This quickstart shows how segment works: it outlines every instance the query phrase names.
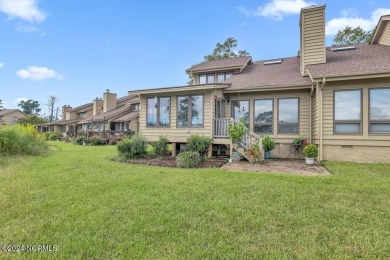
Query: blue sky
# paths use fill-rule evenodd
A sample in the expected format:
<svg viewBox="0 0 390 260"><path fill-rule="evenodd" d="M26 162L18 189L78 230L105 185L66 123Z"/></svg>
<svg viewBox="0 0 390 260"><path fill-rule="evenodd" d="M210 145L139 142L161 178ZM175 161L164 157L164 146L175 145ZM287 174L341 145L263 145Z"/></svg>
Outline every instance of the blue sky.
<svg viewBox="0 0 390 260"><path fill-rule="evenodd" d="M238 39L239 49L248 50L255 60L295 56L299 47L299 9L305 5L325 3L317 0L279 0L257 1L239 0L211 1L200 0L196 1L100 0L68 0L64 1L34 0L0 0L0 97L5 103L7 108L15 108L19 99L29 99L38 100L45 112L46 96L55 95L60 99L59 106L66 104L76 106L91 101L96 97L100 97L107 88L121 96L126 95L128 90L184 85L188 81L184 70L193 64L202 62L204 54L211 53L216 43L231 37ZM351 1L347 0L339 1L326 1L327 43L330 44L334 33L348 24L352 26L360 25L368 30L373 28L381 15L390 13L390 2L383 0Z"/></svg>

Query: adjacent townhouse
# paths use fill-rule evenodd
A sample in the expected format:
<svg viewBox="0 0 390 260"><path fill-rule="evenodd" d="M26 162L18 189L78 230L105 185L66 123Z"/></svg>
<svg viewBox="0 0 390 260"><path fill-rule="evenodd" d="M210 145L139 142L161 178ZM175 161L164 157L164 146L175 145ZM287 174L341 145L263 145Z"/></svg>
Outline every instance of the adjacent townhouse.
<svg viewBox="0 0 390 260"><path fill-rule="evenodd" d="M0 125L12 125L16 124L19 120L20 119L28 117L28 115L18 109L0 109Z"/></svg>
<svg viewBox="0 0 390 260"><path fill-rule="evenodd" d="M390 15L384 16L380 19L372 40L369 44L360 44L353 46L325 47L325 4L301 9L299 26L300 32L300 48L297 56L270 60L254 61L249 56L231 59L202 62L188 69L187 73L193 74L194 85L131 91L128 95L140 95L140 133L150 141L155 141L163 133L173 144L173 156L178 149L183 149L187 139L193 133L213 138L213 147L232 146L227 130L227 125L234 120L243 119L247 127L247 133L242 144L247 149L255 138L267 134L277 141L276 149L272 153L273 158L285 158L291 155L293 139L300 136L317 145L319 149L319 160L329 160L371 162L388 162L390 158Z"/></svg>
<svg viewBox="0 0 390 260"><path fill-rule="evenodd" d="M89 136L97 135L108 139L114 136L119 136L127 134L133 134L138 132L139 118L139 98L137 95L129 96L125 96L117 99L117 94L109 92L108 88L101 99L97 97L92 102L73 108L68 105L64 105L62 108L62 119L55 122L38 125L38 130L44 132L53 132L62 133L64 137L73 137L82 135Z"/></svg>

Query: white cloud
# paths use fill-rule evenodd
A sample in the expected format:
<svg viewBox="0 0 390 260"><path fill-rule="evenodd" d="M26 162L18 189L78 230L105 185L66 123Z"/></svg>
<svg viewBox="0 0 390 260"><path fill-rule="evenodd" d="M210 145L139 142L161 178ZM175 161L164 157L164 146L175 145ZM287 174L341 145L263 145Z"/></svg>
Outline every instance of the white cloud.
<svg viewBox="0 0 390 260"><path fill-rule="evenodd" d="M355 27L359 26L363 28L364 30L368 31L374 29L378 22L380 17L383 15L390 14L390 9L380 8L373 11L370 18L366 19L357 16L358 14L356 10L350 9L343 10L341 13L341 17L337 18L333 18L326 23L326 35L336 35L339 30L343 30L347 26Z"/></svg>
<svg viewBox="0 0 390 260"><path fill-rule="evenodd" d="M16 30L22 33L38 33L42 36L45 36L46 34L46 32L38 27L33 25L29 25L17 24L15 28L16 28Z"/></svg>
<svg viewBox="0 0 390 260"><path fill-rule="evenodd" d="M299 14L302 8L307 7L311 5L315 5L315 3L313 2L302 0L272 0L272 1L258 7L254 10L250 10L240 6L239 10L246 15L255 16L260 16L277 20L283 20L284 16L294 14Z"/></svg>
<svg viewBox="0 0 390 260"><path fill-rule="evenodd" d="M45 20L46 16L44 12L38 8L38 0L0 0L0 12L7 14L8 18L11 19L17 18L28 21L33 22L41 22Z"/></svg>
<svg viewBox="0 0 390 260"><path fill-rule="evenodd" d="M26 69L22 69L16 72L16 73L20 78L25 79L38 80L42 80L50 78L54 78L60 80L64 79L63 76L54 70L50 69L46 67L31 66Z"/></svg>
<svg viewBox="0 0 390 260"><path fill-rule="evenodd" d="M6 65L4 63L0 63L0 69L4 67Z"/></svg>

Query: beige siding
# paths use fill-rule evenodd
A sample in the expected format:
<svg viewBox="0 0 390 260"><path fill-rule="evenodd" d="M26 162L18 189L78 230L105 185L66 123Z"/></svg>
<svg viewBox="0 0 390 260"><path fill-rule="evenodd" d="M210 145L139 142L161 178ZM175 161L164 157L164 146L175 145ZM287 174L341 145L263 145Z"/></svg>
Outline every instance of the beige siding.
<svg viewBox="0 0 390 260"><path fill-rule="evenodd" d="M165 135L172 142L186 142L187 138L192 134L198 134L211 137L212 135L213 104L213 92L209 90L210 91L195 91L176 93L160 94L157 96L165 97L169 96L171 98L170 121L170 128L160 127L147 127L146 124L147 121L146 116L146 99L149 97L154 97L154 95L141 95L140 112L140 132L148 141L153 141L157 140L160 135ZM204 127L200 128L180 128L176 127L177 96L190 95L198 95L200 94L204 95Z"/></svg>
<svg viewBox="0 0 390 260"><path fill-rule="evenodd" d="M319 109L320 111L319 104L319 96L320 94L318 90L316 90L313 97L312 102L312 123L313 129L312 127L313 137L313 141L317 139L319 139L319 129L320 127L319 122L320 124L319 117Z"/></svg>
<svg viewBox="0 0 390 260"><path fill-rule="evenodd" d="M380 44L386 45L390 46L390 24L389 20L386 24L382 34L378 42Z"/></svg>
<svg viewBox="0 0 390 260"><path fill-rule="evenodd" d="M293 139L300 135L307 139L310 139L310 89L306 90L287 91L279 92L281 91L267 92L257 92L241 94L229 94L231 100L229 103L226 103L226 117L231 117L232 108L231 105L233 100L250 100L250 109L249 113L250 119L250 129L253 130L254 110L254 100L259 99L273 99L274 107L273 106L274 123L273 125L274 133L270 136L275 139L277 144L275 149L270 155L275 158L282 157L288 157L293 148L291 146ZM294 97L299 98L300 107L299 108L299 118L300 122L299 126L300 132L299 134L278 134L277 129L278 102L278 98L292 98ZM226 98L228 94L225 94Z"/></svg>
<svg viewBox="0 0 390 260"><path fill-rule="evenodd" d="M5 115L1 117L0 122L0 126L1 124L8 125L13 125L17 123L13 121L13 117L17 117L19 119L26 118L26 115L18 111L16 111Z"/></svg>
<svg viewBox="0 0 390 260"><path fill-rule="evenodd" d="M312 64L326 63L325 43L325 7L320 7L311 10L309 9L302 12L301 17L301 53L300 51L301 59L301 72L306 75L305 71L307 65Z"/></svg>
<svg viewBox="0 0 390 260"><path fill-rule="evenodd" d="M341 160L367 162L373 162L380 161L384 162L383 157L386 157L388 162L390 159L390 134L369 134L369 98L368 94L370 88L390 87L390 78L385 79L376 79L353 81L328 82L323 90L323 160ZM362 134L354 135L342 135L333 133L334 117L334 103L333 99L334 91L341 89L362 89L363 99L362 106ZM315 142L320 143L317 135Z"/></svg>

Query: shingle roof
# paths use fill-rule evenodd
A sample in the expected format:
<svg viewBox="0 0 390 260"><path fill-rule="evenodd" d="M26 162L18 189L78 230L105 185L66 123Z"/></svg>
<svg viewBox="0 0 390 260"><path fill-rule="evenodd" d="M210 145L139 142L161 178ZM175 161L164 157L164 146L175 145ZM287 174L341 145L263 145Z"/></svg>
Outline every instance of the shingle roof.
<svg viewBox="0 0 390 260"><path fill-rule="evenodd" d="M2 116L15 112L19 111L20 112L18 109L4 109L0 110L0 116Z"/></svg>
<svg viewBox="0 0 390 260"><path fill-rule="evenodd" d="M362 44L357 44L355 50L351 50L334 52L327 48L326 52L327 58L327 63L324 64L308 65L307 68L310 74L314 78L319 78L333 76L341 76L358 75L374 73L390 73L390 46L375 44L376 45Z"/></svg>
<svg viewBox="0 0 390 260"><path fill-rule="evenodd" d="M139 116L139 110L136 110L129 113L126 113L126 114L111 121L116 122L126 122Z"/></svg>
<svg viewBox="0 0 390 260"><path fill-rule="evenodd" d="M92 103L88 103L74 108L69 111L71 112L83 112L87 110L93 109L93 103L91 102Z"/></svg>
<svg viewBox="0 0 390 260"><path fill-rule="evenodd" d="M224 82L232 85L224 90L226 91L235 90L239 90L248 88L263 87L279 87L288 86L311 85L311 81L309 77L302 77L300 71L300 63L299 58L293 57L281 59L282 63L281 64L265 65L263 63L267 61L257 61L252 64L247 66L243 72L239 74L234 74Z"/></svg>
<svg viewBox="0 0 390 260"><path fill-rule="evenodd" d="M205 61L196 65L195 65L185 71L189 72L204 71L210 70L228 68L233 68L237 67L238 68L243 67L246 63L252 59L251 56L242 56L244 57L226 59L220 60L209 61Z"/></svg>
<svg viewBox="0 0 390 260"><path fill-rule="evenodd" d="M80 124L86 123L93 120L94 121L100 121L110 119L128 110L130 111L131 110L131 106L130 104L126 104L118 107L109 111L102 113L101 114L89 117L78 122Z"/></svg>

